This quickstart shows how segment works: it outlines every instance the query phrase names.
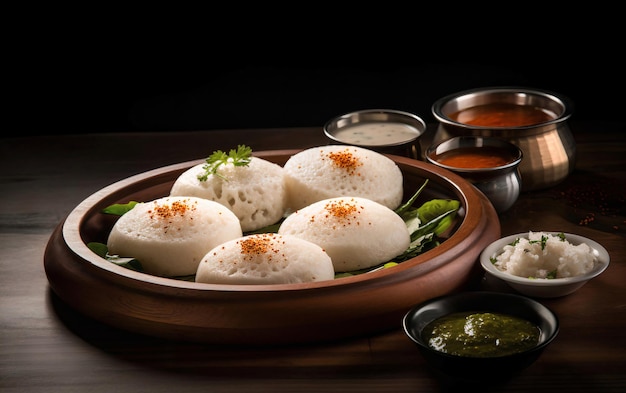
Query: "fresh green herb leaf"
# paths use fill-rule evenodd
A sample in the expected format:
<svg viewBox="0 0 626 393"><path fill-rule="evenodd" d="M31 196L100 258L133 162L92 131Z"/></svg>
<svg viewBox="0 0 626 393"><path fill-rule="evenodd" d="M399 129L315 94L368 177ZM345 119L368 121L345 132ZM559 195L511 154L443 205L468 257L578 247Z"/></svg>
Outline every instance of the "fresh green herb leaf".
<svg viewBox="0 0 626 393"><path fill-rule="evenodd" d="M142 266L138 260L134 258L130 258L120 257L117 255L111 255L108 253L108 249L107 245L102 243L96 242L87 243L88 248L95 253L106 260L126 268L137 271L142 272L143 270Z"/></svg>
<svg viewBox="0 0 626 393"><path fill-rule="evenodd" d="M425 203L417 209L418 216L422 222L430 222L443 214L447 214L438 220L436 227L432 231L438 236L445 232L452 223L454 218L454 213L460 208L460 203L458 200L446 199L434 199Z"/></svg>
<svg viewBox="0 0 626 393"><path fill-rule="evenodd" d="M108 260L118 265L129 269L134 271L143 272L143 268L141 264L137 259L131 258L120 258L116 256L111 256L109 255L107 259Z"/></svg>
<svg viewBox="0 0 626 393"><path fill-rule="evenodd" d="M532 244L541 243L541 250L544 250L548 239L548 236L544 235L542 235L540 240L529 240L529 244Z"/></svg>
<svg viewBox="0 0 626 393"><path fill-rule="evenodd" d="M396 262L386 262L386 263L372 267L353 271L345 272L340 272L335 274L335 279L340 278L353 276L376 271L393 267L399 264Z"/></svg>
<svg viewBox="0 0 626 393"><path fill-rule="evenodd" d="M107 214L118 215L120 216L133 209L138 202L134 201L131 201L125 204L114 204L107 207L102 210L103 213Z"/></svg>
<svg viewBox="0 0 626 393"><path fill-rule="evenodd" d="M415 209L412 209L412 206L428 183L429 179L426 179L422 185L418 189L411 197L407 202L403 204L395 210L396 213L406 220L407 217L412 217L415 213Z"/></svg>
<svg viewBox="0 0 626 393"><path fill-rule="evenodd" d="M99 256L103 258L106 258L108 251L108 249L106 245L101 243L95 242L89 242L91 243L87 243L88 248Z"/></svg>
<svg viewBox="0 0 626 393"><path fill-rule="evenodd" d="M444 213L454 210L456 212L460 206L459 200L443 199L435 199L427 202L415 209L413 205L421 193L428 183L428 178L423 183L407 202L398 207L395 212L402 217L405 222L410 233L415 233L420 228L422 223L428 222ZM432 230L437 236L441 235L445 230L449 228L453 221L455 216L454 214L450 214L445 218L438 221L438 226Z"/></svg>
<svg viewBox="0 0 626 393"><path fill-rule="evenodd" d="M206 181L210 175L215 175L227 181L225 177L218 173L218 170L221 165L230 164L237 166L248 166L251 160L252 149L250 147L243 145L238 145L237 149L231 149L228 154L220 150L215 151L206 159L206 163L202 168L206 171L198 176L199 181Z"/></svg>

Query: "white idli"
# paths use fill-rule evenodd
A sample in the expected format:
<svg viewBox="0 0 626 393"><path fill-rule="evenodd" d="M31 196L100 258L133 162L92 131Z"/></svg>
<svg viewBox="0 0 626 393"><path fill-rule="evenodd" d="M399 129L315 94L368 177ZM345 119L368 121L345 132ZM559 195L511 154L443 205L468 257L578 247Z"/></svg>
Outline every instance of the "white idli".
<svg viewBox="0 0 626 393"><path fill-rule="evenodd" d="M388 261L401 254L408 249L410 242L410 236L408 228L402 218L392 210L385 206L369 199L356 197L340 197L319 201L297 211L288 216L279 227L278 234L296 236L316 244L323 248L331 258L336 272L343 272L368 268Z"/></svg>
<svg viewBox="0 0 626 393"><path fill-rule="evenodd" d="M131 210L122 215L114 225L109 235L107 243L109 254L135 258L140 262L144 271L149 274L167 277L194 275L200 261L209 250L224 242L242 236L242 230L238 219L233 212L219 203L196 197L165 197L149 202L139 203Z"/></svg>
<svg viewBox="0 0 626 393"><path fill-rule="evenodd" d="M216 247L206 254L199 265L196 274L195 282L218 284L284 284L320 281L334 279L334 271L331 259L321 247L300 238L270 233L264 233L245 236L225 243Z"/></svg>
<svg viewBox="0 0 626 393"><path fill-rule="evenodd" d="M309 205L320 200L343 196L355 196L369 199L395 210L401 203L403 196L403 177L400 169L394 161L380 153L362 147L339 145L329 145L306 149L290 157L284 166L285 181L288 197L288 207L293 211Z"/></svg>
<svg viewBox="0 0 626 393"><path fill-rule="evenodd" d="M177 178L170 191L170 196L193 196L215 201L229 208L239 218L243 232L253 231L278 222L283 216L286 209L286 190L283 175L283 168L276 164L257 157L252 157L250 163L246 166L236 166L231 163L225 163L219 167L219 176L211 173L204 182L197 177L205 173L204 164L196 165L184 172Z"/></svg>

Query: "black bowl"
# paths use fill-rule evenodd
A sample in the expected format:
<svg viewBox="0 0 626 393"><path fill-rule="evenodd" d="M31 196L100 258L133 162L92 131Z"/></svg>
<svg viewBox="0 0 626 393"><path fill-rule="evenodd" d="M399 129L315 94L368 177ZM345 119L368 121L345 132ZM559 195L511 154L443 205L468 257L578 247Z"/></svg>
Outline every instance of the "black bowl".
<svg viewBox="0 0 626 393"><path fill-rule="evenodd" d="M491 292L465 292L435 298L424 302L412 308L404 317L402 323L406 335L415 343L429 365L443 376L455 377L471 380L490 380L494 381L507 379L532 364L555 338L559 329L559 321L554 312L535 300L520 295ZM507 314L525 319L539 327L540 335L537 345L525 351L503 356L491 357L459 356L445 353L430 347L422 335L424 329L430 322L455 312L487 312Z"/></svg>

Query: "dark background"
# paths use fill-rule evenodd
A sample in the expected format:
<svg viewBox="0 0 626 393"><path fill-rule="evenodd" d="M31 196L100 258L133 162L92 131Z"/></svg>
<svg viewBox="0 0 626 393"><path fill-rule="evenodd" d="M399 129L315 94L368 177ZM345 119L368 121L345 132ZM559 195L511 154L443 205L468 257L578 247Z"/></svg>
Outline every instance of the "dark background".
<svg viewBox="0 0 626 393"><path fill-rule="evenodd" d="M429 109L435 100L457 91L488 86L518 86L540 88L564 95L574 103L573 122L622 122L624 81L623 34L616 24L602 24L592 32L587 27L570 20L561 27L530 20L521 25L504 21L497 25L475 25L448 35L444 30L418 30L412 24L403 29L352 30L350 34L335 34L321 19L306 29L294 30L297 21L287 25L274 25L271 32L262 25L238 31L241 26L251 27L241 20L238 25L208 30L202 24L189 29L160 20L141 27L126 22L123 27L99 20L95 28L88 18L70 25L59 23L38 32L33 41L16 44L17 55L5 57L5 63L14 66L5 75L11 86L5 128L12 135L63 134L321 126L332 117L354 110L384 108L413 112L429 123L435 121Z"/></svg>

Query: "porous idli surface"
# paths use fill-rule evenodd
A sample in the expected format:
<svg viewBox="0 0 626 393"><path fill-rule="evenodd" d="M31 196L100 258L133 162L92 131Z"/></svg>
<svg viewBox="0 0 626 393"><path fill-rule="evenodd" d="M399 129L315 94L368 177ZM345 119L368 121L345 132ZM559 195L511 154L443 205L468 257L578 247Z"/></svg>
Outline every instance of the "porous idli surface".
<svg viewBox="0 0 626 393"><path fill-rule="evenodd" d="M250 163L246 166L236 166L231 163L221 165L218 170L219 176L211 173L204 182L197 177L204 174L203 164L196 165L181 174L175 181L170 192L170 196L193 196L215 201L229 208L239 218L243 232L254 231L275 223L281 219L285 213L287 197L283 174L283 168L279 165L257 157L252 157Z"/></svg>
<svg viewBox="0 0 626 393"><path fill-rule="evenodd" d="M239 220L233 212L221 204L205 199L194 197L166 197L147 202L139 203L119 218L114 225L107 240L108 254L136 258L146 273L158 276L170 277L192 275L196 273L199 263L207 252L218 245L243 235Z"/></svg>
<svg viewBox="0 0 626 393"><path fill-rule="evenodd" d="M202 283L223 284L285 284L321 281L334 279L334 271L331 259L322 248L315 244L294 236L284 236L273 233L264 233L248 235L238 239L232 240L218 246L206 254L198 266L195 280Z"/></svg>
<svg viewBox="0 0 626 393"><path fill-rule="evenodd" d="M288 207L292 211L302 208L320 200L343 196L355 196L367 198L394 209L401 204L403 196L403 177L401 171L395 162L383 154L362 147L339 145L329 145L306 149L291 156L284 165L285 181L288 197Z"/></svg>
<svg viewBox="0 0 626 393"><path fill-rule="evenodd" d="M382 204L365 198L355 197L340 197L318 201L291 214L282 222L278 230L279 234L299 237L322 247L331 258L336 272L344 272L372 267L389 261L408 249L410 242L410 236L408 228L402 218L392 210Z"/></svg>

